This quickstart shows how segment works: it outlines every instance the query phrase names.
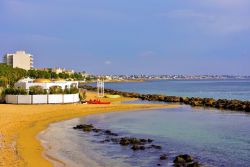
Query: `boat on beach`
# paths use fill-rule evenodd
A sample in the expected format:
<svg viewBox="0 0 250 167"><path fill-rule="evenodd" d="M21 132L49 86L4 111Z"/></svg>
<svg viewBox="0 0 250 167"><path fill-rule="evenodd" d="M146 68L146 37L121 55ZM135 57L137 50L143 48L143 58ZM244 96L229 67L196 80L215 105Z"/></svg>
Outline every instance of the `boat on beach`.
<svg viewBox="0 0 250 167"><path fill-rule="evenodd" d="M111 104L111 102L105 102L101 101L98 99L91 100L91 98L88 102L87 100L87 104Z"/></svg>

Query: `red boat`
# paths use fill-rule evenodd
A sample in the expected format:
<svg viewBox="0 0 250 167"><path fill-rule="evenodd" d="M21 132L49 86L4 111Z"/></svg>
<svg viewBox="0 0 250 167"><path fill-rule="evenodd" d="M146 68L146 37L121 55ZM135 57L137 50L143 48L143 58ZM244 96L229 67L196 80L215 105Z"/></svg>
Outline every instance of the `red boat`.
<svg viewBox="0 0 250 167"><path fill-rule="evenodd" d="M111 102L102 102L99 100L95 100L97 99L93 100L89 99L91 100L87 101L88 104L111 104Z"/></svg>

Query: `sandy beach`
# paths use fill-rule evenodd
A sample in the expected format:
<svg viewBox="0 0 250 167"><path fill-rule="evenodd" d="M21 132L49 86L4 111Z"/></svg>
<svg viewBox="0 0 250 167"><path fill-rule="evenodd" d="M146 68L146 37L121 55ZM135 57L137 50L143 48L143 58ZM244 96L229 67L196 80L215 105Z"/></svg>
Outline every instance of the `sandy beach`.
<svg viewBox="0 0 250 167"><path fill-rule="evenodd" d="M112 104L108 105L95 105L75 104L53 105L20 105L0 104L0 109L0 166L9 167L23 166L36 167L40 166L43 167L52 166L52 164L42 156L44 149L39 141L36 137L38 133L47 128L50 123L66 120L82 116L86 116L91 114L95 114L109 112L127 111L136 110L160 108L170 108L177 107L177 105L157 104L121 104L120 102L123 100L132 100L134 99L122 98L116 99L104 99L108 101L112 101ZM95 98L93 93L88 93L88 98Z"/></svg>

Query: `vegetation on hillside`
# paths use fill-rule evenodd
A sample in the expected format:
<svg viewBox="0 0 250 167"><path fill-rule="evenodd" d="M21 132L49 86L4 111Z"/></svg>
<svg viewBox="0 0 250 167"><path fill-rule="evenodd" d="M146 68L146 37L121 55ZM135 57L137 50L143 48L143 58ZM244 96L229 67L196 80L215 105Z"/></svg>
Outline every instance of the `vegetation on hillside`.
<svg viewBox="0 0 250 167"><path fill-rule="evenodd" d="M83 74L77 72L73 74L63 73L56 74L56 73L51 71L31 70L26 71L26 70L19 68L13 68L9 66L4 64L0 64L0 87L3 87L12 86L19 80L23 78L28 77L35 79L39 78L54 79L60 78L64 79L83 80L89 81L96 78L90 77L86 77L82 75Z"/></svg>
<svg viewBox="0 0 250 167"><path fill-rule="evenodd" d="M6 87L8 85L14 85L14 83L18 81L20 79L26 76L27 76L27 71L23 69L17 68L13 68L9 66L4 64L0 64L0 86L2 87Z"/></svg>

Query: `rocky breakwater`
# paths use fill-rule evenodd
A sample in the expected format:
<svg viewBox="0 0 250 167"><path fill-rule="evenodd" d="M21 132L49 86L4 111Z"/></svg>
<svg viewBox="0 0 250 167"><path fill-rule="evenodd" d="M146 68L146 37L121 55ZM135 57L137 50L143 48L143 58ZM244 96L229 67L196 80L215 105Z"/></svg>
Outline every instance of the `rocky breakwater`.
<svg viewBox="0 0 250 167"><path fill-rule="evenodd" d="M154 144L154 140L153 139L145 138L141 138L121 136L117 133L115 133L110 130L98 128L91 124L79 124L81 125L76 125L73 129L82 131L88 134L92 134L95 136L103 136L102 140L98 142L103 143L112 143L116 145L119 145L123 147L127 147L131 149L133 151L140 152L142 153L148 150L152 156L158 156L158 160L157 161L156 166L164 166L167 164L163 162L165 161L171 161L175 167L197 167L201 166L198 162L193 159L194 158L187 154L182 154L172 157L168 157L168 153L165 153L161 151L163 149L161 145L158 145ZM154 150L158 150L155 153Z"/></svg>
<svg viewBox="0 0 250 167"><path fill-rule="evenodd" d="M105 89L105 93L111 94L115 94L120 95L125 97L138 98L143 100L154 101L169 102L187 104L187 105L203 107L209 107L226 110L250 112L250 101L233 100L221 99L215 100L217 99L209 98L189 97L169 96L154 94L141 94L133 92L126 92L109 89ZM80 87L87 90L96 91L97 89L98 88L92 86L86 85L81 85Z"/></svg>

